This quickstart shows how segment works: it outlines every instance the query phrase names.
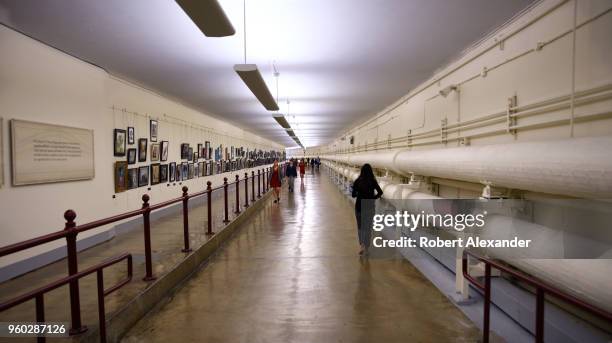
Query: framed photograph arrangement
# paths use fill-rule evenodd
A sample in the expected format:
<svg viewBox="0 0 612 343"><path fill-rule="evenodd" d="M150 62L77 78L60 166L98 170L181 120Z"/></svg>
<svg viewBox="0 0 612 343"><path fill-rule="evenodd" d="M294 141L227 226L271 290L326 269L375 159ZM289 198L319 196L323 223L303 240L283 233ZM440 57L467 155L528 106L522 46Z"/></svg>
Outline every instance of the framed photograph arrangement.
<svg viewBox="0 0 612 343"><path fill-rule="evenodd" d="M162 141L161 144L161 158L160 156L161 161L167 161L168 159L169 142L167 141Z"/></svg>
<svg viewBox="0 0 612 343"><path fill-rule="evenodd" d="M116 161L115 164L114 176L115 182L115 193L123 192L127 189L128 181L128 170L126 161Z"/></svg>
<svg viewBox="0 0 612 343"><path fill-rule="evenodd" d="M148 140L145 138L140 138L138 141L138 161L141 162L146 162L147 158L147 148Z"/></svg>
<svg viewBox="0 0 612 343"><path fill-rule="evenodd" d="M128 164L135 164L136 162L136 157L137 151L135 148L131 148L127 150L127 160Z"/></svg>
<svg viewBox="0 0 612 343"><path fill-rule="evenodd" d="M151 144L151 161L159 161L160 159L160 145L157 143L153 143L155 144Z"/></svg>
<svg viewBox="0 0 612 343"><path fill-rule="evenodd" d="M159 184L160 182L160 165L159 163L155 163L150 165L150 170L151 168L150 175L150 184L152 185Z"/></svg>
<svg viewBox="0 0 612 343"><path fill-rule="evenodd" d="M134 127L128 127L127 130L127 141L129 145L131 145L135 143L135 132Z"/></svg>
<svg viewBox="0 0 612 343"><path fill-rule="evenodd" d="M134 189L138 187L138 168L132 168L128 169L128 189Z"/></svg>
<svg viewBox="0 0 612 343"><path fill-rule="evenodd" d="M169 165L169 182L174 182L176 179L176 162L171 162Z"/></svg>
<svg viewBox="0 0 612 343"><path fill-rule="evenodd" d="M160 183L167 183L168 181L168 165L166 164L164 164L160 166Z"/></svg>
<svg viewBox="0 0 612 343"><path fill-rule="evenodd" d="M139 166L138 179L138 185L139 187L148 186L149 184L149 167L147 166L141 166L140 168Z"/></svg>
<svg viewBox="0 0 612 343"><path fill-rule="evenodd" d="M157 142L158 132L158 121L156 120L150 120L150 138L151 142Z"/></svg>
<svg viewBox="0 0 612 343"><path fill-rule="evenodd" d="M114 147L114 156L121 157L121 156L125 156L126 152L126 131L122 129L114 129L113 135Z"/></svg>

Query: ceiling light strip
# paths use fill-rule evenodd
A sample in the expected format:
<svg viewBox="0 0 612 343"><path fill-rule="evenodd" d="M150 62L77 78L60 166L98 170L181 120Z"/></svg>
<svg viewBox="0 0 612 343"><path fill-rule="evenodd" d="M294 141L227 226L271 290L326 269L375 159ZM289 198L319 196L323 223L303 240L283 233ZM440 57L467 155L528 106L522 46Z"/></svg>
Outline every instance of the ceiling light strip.
<svg viewBox="0 0 612 343"><path fill-rule="evenodd" d="M190 18L194 23L202 32L206 37L223 37L235 35L235 30L222 8L217 0L176 0L177 3Z"/></svg>
<svg viewBox="0 0 612 343"><path fill-rule="evenodd" d="M255 64L237 64L233 66L236 73L237 73L246 85L265 108L270 111L278 111L279 108L277 103L270 92L257 67Z"/></svg>

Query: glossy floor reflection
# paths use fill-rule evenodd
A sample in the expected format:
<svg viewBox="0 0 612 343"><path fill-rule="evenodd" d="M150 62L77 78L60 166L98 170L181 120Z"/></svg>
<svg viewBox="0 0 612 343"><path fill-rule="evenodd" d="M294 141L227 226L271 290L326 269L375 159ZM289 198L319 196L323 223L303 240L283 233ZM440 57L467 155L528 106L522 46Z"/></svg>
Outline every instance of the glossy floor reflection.
<svg viewBox="0 0 612 343"><path fill-rule="evenodd" d="M123 339L127 342L380 342L404 342L477 341L478 329L408 262L401 258L373 256L361 257L357 255L358 247L352 204L339 192L326 175L309 173L302 187L297 179L294 193L289 193L284 185L280 206L271 202L235 235L222 250L169 300L140 321Z"/></svg>

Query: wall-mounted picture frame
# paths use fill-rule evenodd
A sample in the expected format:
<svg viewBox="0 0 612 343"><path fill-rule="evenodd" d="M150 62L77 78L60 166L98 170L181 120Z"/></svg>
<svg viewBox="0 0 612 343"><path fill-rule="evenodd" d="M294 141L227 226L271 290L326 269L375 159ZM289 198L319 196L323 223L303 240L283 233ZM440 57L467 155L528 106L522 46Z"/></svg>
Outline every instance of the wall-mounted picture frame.
<svg viewBox="0 0 612 343"><path fill-rule="evenodd" d="M136 148L131 148L127 150L127 160L128 164L135 164L136 162L137 152Z"/></svg>
<svg viewBox="0 0 612 343"><path fill-rule="evenodd" d="M133 145L135 142L135 131L134 127L128 127L127 130L127 142L129 145Z"/></svg>
<svg viewBox="0 0 612 343"><path fill-rule="evenodd" d="M206 176L205 170L206 172L206 166L205 168L206 163L204 162L199 162L198 165L198 172L199 170L198 176L201 177Z"/></svg>
<svg viewBox="0 0 612 343"><path fill-rule="evenodd" d="M199 167L199 163L194 163L194 178L198 178L200 176L199 174L200 170Z"/></svg>
<svg viewBox="0 0 612 343"><path fill-rule="evenodd" d="M155 163L150 165L150 183L151 185L155 185L160 183L160 165L159 163Z"/></svg>
<svg viewBox="0 0 612 343"><path fill-rule="evenodd" d="M127 189L128 181L128 170L126 161L116 161L115 164L114 173L115 189L115 193L123 192Z"/></svg>
<svg viewBox="0 0 612 343"><path fill-rule="evenodd" d="M171 162L169 165L169 182L174 182L176 179L176 162Z"/></svg>
<svg viewBox="0 0 612 343"><path fill-rule="evenodd" d="M189 147L187 156L187 160L189 161L193 161L193 148L191 147Z"/></svg>
<svg viewBox="0 0 612 343"><path fill-rule="evenodd" d="M189 151L189 144L187 143L182 143L181 146L181 159L184 160L188 159Z"/></svg>
<svg viewBox="0 0 612 343"><path fill-rule="evenodd" d="M199 157L203 156L203 145L202 143L198 143L197 146L197 151Z"/></svg>
<svg viewBox="0 0 612 343"><path fill-rule="evenodd" d="M167 183L168 181L168 165L166 164L162 164L160 167L160 183Z"/></svg>
<svg viewBox="0 0 612 343"><path fill-rule="evenodd" d="M137 169L139 169L138 176L138 186L141 187L148 186L149 184L149 166L142 166Z"/></svg>
<svg viewBox="0 0 612 343"><path fill-rule="evenodd" d="M138 168L129 168L128 171L128 189L134 189L138 187Z"/></svg>
<svg viewBox="0 0 612 343"><path fill-rule="evenodd" d="M125 156L126 154L126 131L122 129L114 129L113 133L114 151L114 156L119 157Z"/></svg>
<svg viewBox="0 0 612 343"><path fill-rule="evenodd" d="M181 165L181 180L183 180L184 181L188 179L188 174L189 166L188 162L183 162Z"/></svg>
<svg viewBox="0 0 612 343"><path fill-rule="evenodd" d="M168 160L169 146L169 142L167 141L162 141L161 144L161 155L160 157L161 161L166 161Z"/></svg>
<svg viewBox="0 0 612 343"><path fill-rule="evenodd" d="M151 142L157 142L158 132L158 121L156 120L150 120L150 138Z"/></svg>
<svg viewBox="0 0 612 343"><path fill-rule="evenodd" d="M207 160L211 159L210 152L211 148L210 147L210 141L205 141L204 154L203 158Z"/></svg>
<svg viewBox="0 0 612 343"><path fill-rule="evenodd" d="M197 163L197 162L200 157L198 152L194 152L193 157L193 161L191 162L196 163Z"/></svg>
<svg viewBox="0 0 612 343"><path fill-rule="evenodd" d="M138 161L141 162L145 162L147 159L147 148L148 140L145 138L140 138L138 141Z"/></svg>
<svg viewBox="0 0 612 343"><path fill-rule="evenodd" d="M152 143L154 144L151 144L151 161L159 161L160 159L160 144L156 143ZM152 180L152 175L151 178Z"/></svg>
<svg viewBox="0 0 612 343"><path fill-rule="evenodd" d="M195 172L194 164L192 163L188 163L188 179L193 179L194 177L194 170Z"/></svg>

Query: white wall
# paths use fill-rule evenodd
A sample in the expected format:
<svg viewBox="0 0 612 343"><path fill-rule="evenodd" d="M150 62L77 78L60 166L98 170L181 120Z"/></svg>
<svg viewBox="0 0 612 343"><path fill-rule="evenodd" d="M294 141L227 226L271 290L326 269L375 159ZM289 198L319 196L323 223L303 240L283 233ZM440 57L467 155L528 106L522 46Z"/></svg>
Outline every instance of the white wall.
<svg viewBox="0 0 612 343"><path fill-rule="evenodd" d="M429 79L383 111L372 115L371 119L354 126L328 145L307 149L307 155L316 155L334 151L344 153L395 148L436 149L462 146L459 138L466 138L469 145L479 145L608 135L612 135L612 2L608 0L579 0L574 12L575 1L544 0L466 51L460 58L439 70ZM571 126L568 119L573 116L570 106L547 110L535 115L519 117L516 124L529 126L517 130L515 135L506 132L507 122L502 118L500 122L486 124L478 119L490 114L506 111L508 98L516 94L519 107L561 96L572 94L572 88L576 91L574 98L574 122ZM446 143L442 142L440 134L442 119L450 125L476 119L483 126L472 128L463 128L458 132L448 133ZM582 105L579 92L605 85L603 91L592 94L601 98ZM454 92L445 97L439 95L439 91L450 85L458 85L460 92ZM574 13L577 25L574 50ZM349 136L355 136L355 145L349 145ZM414 136L426 132L433 132L429 137ZM554 101L552 105L560 105L561 101ZM486 75L482 72L484 67L488 69ZM453 30L461 28L449 28L449 35ZM597 119L591 114L601 114ZM389 138L398 140L388 143Z"/></svg>
<svg viewBox="0 0 612 343"><path fill-rule="evenodd" d="M149 137L149 118L159 120L158 141L169 140L169 162L180 162L180 143L189 143L194 146L207 140L214 146L243 146L250 149L281 150L281 146L171 100L112 76L101 69L74 58L0 25L0 115L4 120L2 136L4 184L0 190L0 246L21 241L62 229L64 225L63 212L67 209L75 209L79 224L142 207L141 196L148 192L152 204L180 196L180 185L169 187L164 184L152 186L150 191L143 187L114 195L113 167L115 161L126 159L113 157L112 129L135 126L135 139ZM9 129L9 119L21 119L90 129L94 129L95 178L91 180L16 187L11 187ZM0 259L0 267L63 245L64 241L58 241ZM196 178L182 183L190 188L190 192L204 189L208 178ZM103 228L79 235L81 239L107 229ZM221 176L210 177L215 186L219 184ZM150 161L128 166L131 168L151 163Z"/></svg>

